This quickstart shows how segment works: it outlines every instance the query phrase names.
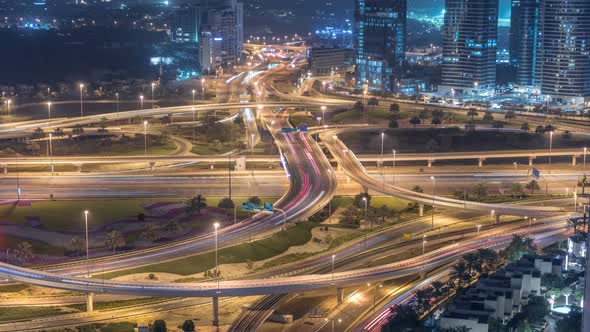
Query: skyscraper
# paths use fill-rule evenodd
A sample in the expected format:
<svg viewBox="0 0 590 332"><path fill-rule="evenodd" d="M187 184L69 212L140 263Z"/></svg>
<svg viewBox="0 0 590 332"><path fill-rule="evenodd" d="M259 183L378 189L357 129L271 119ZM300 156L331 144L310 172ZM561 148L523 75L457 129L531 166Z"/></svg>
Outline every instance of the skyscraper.
<svg viewBox="0 0 590 332"><path fill-rule="evenodd" d="M537 46L537 63L538 79L542 94L550 96L556 100L564 100L569 102L573 99L579 102L590 97L590 0L542 0L540 13L541 21L539 27L539 38Z"/></svg>
<svg viewBox="0 0 590 332"><path fill-rule="evenodd" d="M512 0L512 5L510 35L510 62L517 67L516 82L525 86L531 86L535 85L536 68L536 55L538 40L538 32L540 13L540 0Z"/></svg>
<svg viewBox="0 0 590 332"><path fill-rule="evenodd" d="M498 12L498 0L446 0L445 9L443 41L442 85L438 90L450 92L452 88L458 93L477 93L494 90L496 81L496 61Z"/></svg>
<svg viewBox="0 0 590 332"><path fill-rule="evenodd" d="M406 35L406 0L356 0L355 5L355 58L356 86L360 89L366 89L373 91L393 92L396 81L400 76L405 57Z"/></svg>

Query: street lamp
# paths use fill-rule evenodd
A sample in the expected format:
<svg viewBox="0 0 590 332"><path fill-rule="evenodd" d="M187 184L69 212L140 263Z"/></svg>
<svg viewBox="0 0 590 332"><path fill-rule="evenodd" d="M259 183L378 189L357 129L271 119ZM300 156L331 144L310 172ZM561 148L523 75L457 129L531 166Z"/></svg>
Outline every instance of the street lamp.
<svg viewBox="0 0 590 332"><path fill-rule="evenodd" d="M196 92L193 88L192 93L192 103L194 106L195 102L195 94Z"/></svg>
<svg viewBox="0 0 590 332"><path fill-rule="evenodd" d="M551 174L551 170L552 152L552 144L553 136L554 132L552 131L549 132L550 136L550 140L549 147L550 151L549 156L549 165L548 174Z"/></svg>
<svg viewBox="0 0 590 332"><path fill-rule="evenodd" d="M10 109L12 101L13 100L9 99L6 101L8 114L9 118L9 123L10 121Z"/></svg>
<svg viewBox="0 0 590 332"><path fill-rule="evenodd" d="M334 271L335 269L334 270L335 264L335 255L333 254L331 258L333 259L331 259L332 265L331 263L332 269L332 279L331 284L332 286L335 285Z"/></svg>
<svg viewBox="0 0 590 332"><path fill-rule="evenodd" d="M477 226L476 224L477 230L477 235L479 236L481 226L483 225L479 224Z"/></svg>
<svg viewBox="0 0 590 332"><path fill-rule="evenodd" d="M90 267L89 262L89 245L88 226L88 217L89 211L87 210L84 211L85 223L85 235L86 253L86 257L87 273L87 277L90 277L90 273L89 271Z"/></svg>
<svg viewBox="0 0 590 332"><path fill-rule="evenodd" d="M143 110L144 106L143 107L144 96L142 95L139 96L140 102L140 109Z"/></svg>
<svg viewBox="0 0 590 332"><path fill-rule="evenodd" d="M202 96L202 100L205 100L205 78L202 78L201 81Z"/></svg>
<svg viewBox="0 0 590 332"><path fill-rule="evenodd" d="M431 176L432 186L432 204L431 223L431 229L434 230L434 221L435 203L435 177L433 176Z"/></svg>
<svg viewBox="0 0 590 332"><path fill-rule="evenodd" d="M50 161L51 175L53 175L54 171L54 167L52 157L52 133L49 133L49 155Z"/></svg>
<svg viewBox="0 0 590 332"><path fill-rule="evenodd" d="M584 147L583 163L583 171L585 174L586 162L586 157L587 151L587 147Z"/></svg>
<svg viewBox="0 0 590 332"><path fill-rule="evenodd" d="M382 184L383 190L385 185L384 170L384 140L385 134L383 131L381 134L381 154L380 163L382 180Z"/></svg>
<svg viewBox="0 0 590 332"><path fill-rule="evenodd" d="M147 127L148 121L144 121L144 153L144 157L148 158L147 157ZM146 161L147 163L147 158Z"/></svg>
<svg viewBox="0 0 590 332"><path fill-rule="evenodd" d="M396 160L396 150L394 149L392 150L393 158L393 167L392 174L393 185L395 185L395 176Z"/></svg>
<svg viewBox="0 0 590 332"><path fill-rule="evenodd" d="M217 280L217 294L221 293L220 292L219 281L219 275L218 256L218 229L220 225L218 222L214 223L214 227L215 247L215 276Z"/></svg>
<svg viewBox="0 0 590 332"><path fill-rule="evenodd" d="M154 108L155 92L155 85L156 85L153 81L151 84L151 91L152 99L151 106L152 104L152 109Z"/></svg>
<svg viewBox="0 0 590 332"><path fill-rule="evenodd" d="M495 210L492 210L490 214L490 224L491 228L493 224L493 218L495 214Z"/></svg>
<svg viewBox="0 0 590 332"><path fill-rule="evenodd" d="M251 139L251 150L252 164L251 168L252 174L253 177L254 175L254 168L253 164L254 148L254 135L253 133L250 135Z"/></svg>
<svg viewBox="0 0 590 332"><path fill-rule="evenodd" d="M518 182L516 181L517 175L517 164L518 166L517 162L515 162L513 163L514 167L514 183Z"/></svg>
<svg viewBox="0 0 590 332"><path fill-rule="evenodd" d="M321 106L322 114L323 124L325 127L325 114L326 106L322 105L324 106Z"/></svg>
<svg viewBox="0 0 590 332"><path fill-rule="evenodd" d="M119 124L119 116L120 108L119 97L119 93L117 93L119 92L115 93L116 99L116 106L117 120L117 124Z"/></svg>
<svg viewBox="0 0 590 332"><path fill-rule="evenodd" d="M48 111L48 121L47 125L49 128L49 124L51 120L51 109L52 103L50 102L47 103Z"/></svg>
<svg viewBox="0 0 590 332"><path fill-rule="evenodd" d="M426 240L426 234L423 235L422 247L423 251L422 249L422 255L426 254L425 253L425 245L427 241Z"/></svg>
<svg viewBox="0 0 590 332"><path fill-rule="evenodd" d="M79 86L80 90L80 117L83 117L83 96L84 84L80 84Z"/></svg>

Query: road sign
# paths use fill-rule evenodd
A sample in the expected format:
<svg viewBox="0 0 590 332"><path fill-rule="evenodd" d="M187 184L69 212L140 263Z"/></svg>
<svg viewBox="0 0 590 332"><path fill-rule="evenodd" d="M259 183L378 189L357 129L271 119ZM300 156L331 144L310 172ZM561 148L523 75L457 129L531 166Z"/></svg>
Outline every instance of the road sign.
<svg viewBox="0 0 590 332"><path fill-rule="evenodd" d="M532 170L532 176L536 178L537 179L541 178L540 177L540 171L538 169L534 168Z"/></svg>
<svg viewBox="0 0 590 332"><path fill-rule="evenodd" d="M287 133L296 132L299 130L296 128L283 128L280 130L284 133Z"/></svg>
<svg viewBox="0 0 590 332"><path fill-rule="evenodd" d="M307 125L304 124L300 126L300 132L304 132L304 133L308 131L308 129Z"/></svg>
<svg viewBox="0 0 590 332"><path fill-rule="evenodd" d="M273 212L274 208L273 210L273 204L271 203L264 203L263 207L265 211L272 212Z"/></svg>
<svg viewBox="0 0 590 332"><path fill-rule="evenodd" d="M249 202L243 202L242 204L242 208L247 211L258 211L262 210L260 206Z"/></svg>
<svg viewBox="0 0 590 332"><path fill-rule="evenodd" d="M404 233L403 236L405 238L411 238L411 235L406 233Z"/></svg>

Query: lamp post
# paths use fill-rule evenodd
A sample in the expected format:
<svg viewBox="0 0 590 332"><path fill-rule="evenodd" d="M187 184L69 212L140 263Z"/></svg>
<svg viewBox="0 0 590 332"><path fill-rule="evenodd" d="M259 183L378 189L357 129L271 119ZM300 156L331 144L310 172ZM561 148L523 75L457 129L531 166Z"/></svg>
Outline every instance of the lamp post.
<svg viewBox="0 0 590 332"><path fill-rule="evenodd" d="M89 263L89 245L88 226L88 217L89 211L87 210L84 211L85 223L85 235L86 255L87 275L87 277L90 277L90 275L89 268L90 270Z"/></svg>
<svg viewBox="0 0 590 332"><path fill-rule="evenodd" d="M144 157L148 158L147 157L147 126L148 122L146 121L143 122L144 126ZM147 163L147 158L146 161Z"/></svg>
<svg viewBox="0 0 590 332"><path fill-rule="evenodd" d="M192 103L194 106L195 102L195 94L196 92L193 88L192 93Z"/></svg>
<svg viewBox="0 0 590 332"><path fill-rule="evenodd" d="M84 84L80 84L79 86L80 92L80 117L83 117L83 96Z"/></svg>
<svg viewBox="0 0 590 332"><path fill-rule="evenodd" d="M192 141L194 144L195 140L195 108L194 106L191 107L192 111L192 121L193 123L191 124L192 130Z"/></svg>
<svg viewBox="0 0 590 332"><path fill-rule="evenodd" d="M156 85L153 81L151 84L151 94L152 100L151 104L153 110L154 107L155 93L155 85Z"/></svg>
<svg viewBox="0 0 590 332"><path fill-rule="evenodd" d="M367 197L365 196L363 197L364 207L364 219L365 225L367 222ZM367 243L367 232L365 232L364 241L364 246L366 249Z"/></svg>
<svg viewBox="0 0 590 332"><path fill-rule="evenodd" d="M384 140L385 134L383 131L381 134L381 156L380 161L381 169L382 183L383 189L385 185L384 168Z"/></svg>
<svg viewBox="0 0 590 332"><path fill-rule="evenodd" d="M321 117L317 117L316 120L317 120L317 124L318 130L316 132L316 141L320 142L319 141L319 133L320 123L322 120L322 118Z"/></svg>
<svg viewBox="0 0 590 332"><path fill-rule="evenodd" d="M481 226L483 225L479 224L477 226L476 224L477 230L477 235L479 236Z"/></svg>
<svg viewBox="0 0 590 332"><path fill-rule="evenodd" d="M393 164L392 177L393 183L395 186L396 174L395 175L396 168L396 150L394 149L392 150L393 158Z"/></svg>
<svg viewBox="0 0 590 332"><path fill-rule="evenodd" d="M252 176L254 176L254 168L253 164L254 148L254 135L253 133L250 135L251 139L251 150L252 164L251 168Z"/></svg>
<svg viewBox="0 0 590 332"><path fill-rule="evenodd" d="M331 284L332 286L335 285L334 271L335 269L335 255L332 255L331 259L332 273L332 279Z"/></svg>
<svg viewBox="0 0 590 332"><path fill-rule="evenodd" d="M548 174L551 174L551 170L552 154L552 147L553 133L555 132L551 131L549 132L550 136L550 140L549 147L550 151L549 156L549 165Z"/></svg>
<svg viewBox="0 0 590 332"><path fill-rule="evenodd" d="M516 162L513 163L514 167L514 181L512 182L516 183L517 182L516 178L517 180L517 167L518 163Z"/></svg>
<svg viewBox="0 0 590 332"><path fill-rule="evenodd" d="M584 147L583 162L583 171L585 174L586 162L586 157L587 151L587 147Z"/></svg>
<svg viewBox="0 0 590 332"><path fill-rule="evenodd" d="M117 126L119 123L119 118L120 108L119 97L119 93L117 93L119 92L115 93L116 99L116 105L117 121Z"/></svg>
<svg viewBox="0 0 590 332"><path fill-rule="evenodd" d="M54 171L54 167L52 157L52 133L49 133L49 153L50 163L51 175L53 175Z"/></svg>
<svg viewBox="0 0 590 332"><path fill-rule="evenodd" d="M490 213L490 227L492 227L493 223L493 216L495 215L495 211L493 209Z"/></svg>
<svg viewBox="0 0 590 332"><path fill-rule="evenodd" d="M218 229L220 225L218 222L214 223L214 228L215 248L215 276L217 280L217 294L221 293L220 292L219 281L219 275L218 256Z"/></svg>
<svg viewBox="0 0 590 332"><path fill-rule="evenodd" d="M326 123L325 122L325 114L326 106L321 106L322 113L322 117L323 121L322 120L324 127Z"/></svg>
<svg viewBox="0 0 590 332"><path fill-rule="evenodd" d="M10 99L9 98L6 102L7 106L7 110L9 118L9 123L11 119L10 111L12 100Z"/></svg>
<svg viewBox="0 0 590 332"><path fill-rule="evenodd" d="M202 78L201 81L202 96L202 100L205 100L205 78Z"/></svg>
<svg viewBox="0 0 590 332"><path fill-rule="evenodd" d="M426 254L425 253L425 245L427 241L426 240L426 234L423 235L422 248L422 255Z"/></svg>
<svg viewBox="0 0 590 332"><path fill-rule="evenodd" d="M431 229L434 230L434 221L435 203L435 177L433 176L431 176L432 186L432 204L431 223Z"/></svg>
<svg viewBox="0 0 590 332"><path fill-rule="evenodd" d="M144 96L142 95L139 96L140 102L140 109L143 110L144 106Z"/></svg>
<svg viewBox="0 0 590 332"><path fill-rule="evenodd" d="M49 126L51 119L51 109L52 103L50 102L47 103L48 111L48 121L47 125L49 128Z"/></svg>

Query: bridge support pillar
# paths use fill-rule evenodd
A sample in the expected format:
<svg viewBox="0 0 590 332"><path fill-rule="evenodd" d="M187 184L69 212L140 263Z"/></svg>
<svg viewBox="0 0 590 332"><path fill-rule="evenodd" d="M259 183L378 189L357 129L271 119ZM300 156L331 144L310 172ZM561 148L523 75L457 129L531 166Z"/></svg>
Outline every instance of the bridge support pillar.
<svg viewBox="0 0 590 332"><path fill-rule="evenodd" d="M8 169L7 165L2 165L3 169L3 173L8 173Z"/></svg>
<svg viewBox="0 0 590 332"><path fill-rule="evenodd" d="M215 327L219 326L219 312L218 308L219 304L218 303L219 299L218 296L213 296L212 299L212 307L213 315L212 322L212 326L216 326Z"/></svg>
<svg viewBox="0 0 590 332"><path fill-rule="evenodd" d="M212 169L214 169L214 165L212 162L210 165L210 169L214 170Z"/></svg>
<svg viewBox="0 0 590 332"><path fill-rule="evenodd" d="M81 173L82 171L82 169L83 165L81 164L74 164L74 166L76 170L77 173Z"/></svg>
<svg viewBox="0 0 590 332"><path fill-rule="evenodd" d="M428 168L431 168L432 166L432 160L428 160Z"/></svg>
<svg viewBox="0 0 590 332"><path fill-rule="evenodd" d="M150 167L150 171L153 171L155 167L156 163L155 162L151 162L149 163Z"/></svg>
<svg viewBox="0 0 590 332"><path fill-rule="evenodd" d="M337 303L340 304L343 302L344 298L344 289L340 287L338 288L337 289Z"/></svg>
<svg viewBox="0 0 590 332"><path fill-rule="evenodd" d="M419 215L420 217L424 216L424 204L419 204L418 207L419 211Z"/></svg>
<svg viewBox="0 0 590 332"><path fill-rule="evenodd" d="M574 154L574 156L572 156L572 166L576 166L577 162L577 158Z"/></svg>
<svg viewBox="0 0 590 332"><path fill-rule="evenodd" d="M420 274L420 279L422 280L426 278L426 273L425 271L421 271Z"/></svg>
<svg viewBox="0 0 590 332"><path fill-rule="evenodd" d="M86 293L86 306L87 312L93 312L93 293Z"/></svg>
<svg viewBox="0 0 590 332"><path fill-rule="evenodd" d="M336 163L337 172L338 171L342 171L342 169L340 163Z"/></svg>
<svg viewBox="0 0 590 332"><path fill-rule="evenodd" d="M533 162L534 158L533 157L529 157L529 166L533 166Z"/></svg>
<svg viewBox="0 0 590 332"><path fill-rule="evenodd" d="M478 161L478 167L482 167L483 165L483 163L484 159L482 158L481 157Z"/></svg>
<svg viewBox="0 0 590 332"><path fill-rule="evenodd" d="M346 176L346 183L349 184L351 183L351 180L349 176Z"/></svg>
<svg viewBox="0 0 590 332"><path fill-rule="evenodd" d="M500 221L501 217L501 216L500 214L495 214L495 221L497 225Z"/></svg>

